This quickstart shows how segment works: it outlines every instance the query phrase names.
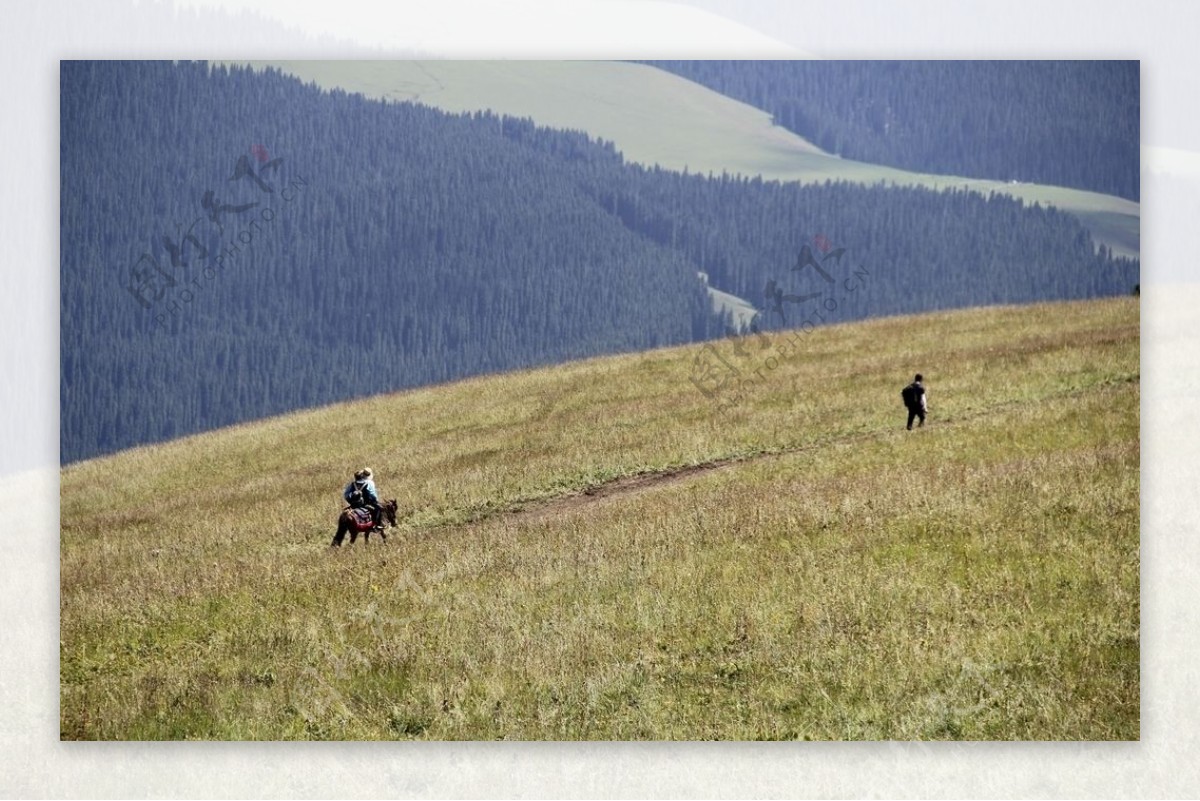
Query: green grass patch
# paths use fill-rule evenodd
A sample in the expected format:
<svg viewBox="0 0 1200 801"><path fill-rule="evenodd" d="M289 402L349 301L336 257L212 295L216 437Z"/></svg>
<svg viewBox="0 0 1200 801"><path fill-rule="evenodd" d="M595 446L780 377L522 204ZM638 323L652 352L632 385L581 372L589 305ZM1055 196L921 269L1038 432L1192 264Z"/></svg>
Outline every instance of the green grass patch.
<svg viewBox="0 0 1200 801"><path fill-rule="evenodd" d="M464 381L288 415L68 466L61 474L60 724L64 739L1137 739L1139 735L1139 347L1137 302L1125 299L960 311L819 329L779 348L778 362L722 412L688 380L700 346L665 349ZM376 469L384 496L400 498L402 523L385 544L328 549L347 475L365 463ZM926 428L906 433L898 390L918 369L927 375L931 416ZM606 495L613 482L732 460L673 482L647 480Z"/></svg>

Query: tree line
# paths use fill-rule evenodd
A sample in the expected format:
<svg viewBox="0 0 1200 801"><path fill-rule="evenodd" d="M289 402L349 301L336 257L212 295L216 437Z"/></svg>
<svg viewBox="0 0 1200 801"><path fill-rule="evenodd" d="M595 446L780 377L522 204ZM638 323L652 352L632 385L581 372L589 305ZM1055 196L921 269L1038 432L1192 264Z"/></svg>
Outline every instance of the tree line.
<svg viewBox="0 0 1200 801"><path fill-rule="evenodd" d="M800 60L788 61L644 61L772 113L775 123L809 140L825 151L847 158L921 172L1056 185L1095 191L1137 200L1140 194L1140 82L1138 61L858 61Z"/></svg>
<svg viewBox="0 0 1200 801"><path fill-rule="evenodd" d="M833 315L844 319L963 305L1126 293L1136 281L1137 263L1094 252L1086 232L1066 214L972 193L872 188L843 184L805 187L726 176L694 176L627 165L612 144L490 113L449 114L416 104L383 102L304 84L277 71L162 62L63 62L61 69L61 459L66 462L288 411L466 376L726 336L733 321L714 310L698 271L707 272L711 286L743 296L763 310L755 326L778 329L795 323L799 298L825 279L812 265L793 271L804 248L831 277L865 265L872 283Z"/></svg>

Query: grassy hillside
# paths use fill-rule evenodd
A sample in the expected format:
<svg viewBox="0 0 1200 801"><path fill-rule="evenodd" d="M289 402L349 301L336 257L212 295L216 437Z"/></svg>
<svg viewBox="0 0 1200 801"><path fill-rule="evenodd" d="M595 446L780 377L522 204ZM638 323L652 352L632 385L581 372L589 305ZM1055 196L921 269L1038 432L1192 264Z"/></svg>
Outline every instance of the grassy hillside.
<svg viewBox="0 0 1200 801"><path fill-rule="evenodd" d="M934 188L963 187L1011 195L1030 203L1050 204L1078 215L1098 243L1108 244L1116 254L1138 258L1140 204L1113 196L1067 188L918 173L844 159L827 154L808 141L772 123L769 114L655 67L619 62L549 61L439 61L292 61L248 62L260 66L272 66L328 89L339 88L374 98L415 101L453 112L491 109L498 113L531 118L539 124L562 129L577 129L615 143L629 161L696 173L760 175L769 179L810 182L839 179L870 184L881 182Z"/></svg>
<svg viewBox="0 0 1200 801"><path fill-rule="evenodd" d="M716 346L744 379L713 402L688 380L709 345L668 349L457 382L268 420L69 466L61 474L61 732L65 739L249 738L604 739L1136 739L1139 735L1139 319L1136 299L1123 298L1035 307L980 309L817 329ZM399 498L403 520L387 541L329 550L343 483L364 463L376 469L384 496ZM926 373L932 418L926 428L906 433L898 390L916 369Z"/></svg>

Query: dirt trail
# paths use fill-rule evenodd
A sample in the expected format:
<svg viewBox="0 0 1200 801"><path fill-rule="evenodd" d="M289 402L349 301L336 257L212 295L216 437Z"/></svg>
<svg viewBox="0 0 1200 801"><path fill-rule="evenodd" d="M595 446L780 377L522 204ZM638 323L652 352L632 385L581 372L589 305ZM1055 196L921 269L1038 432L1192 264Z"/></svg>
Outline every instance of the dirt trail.
<svg viewBox="0 0 1200 801"><path fill-rule="evenodd" d="M566 515L582 507L651 490L743 463L759 461L813 451L837 445L851 444L899 433L894 427L835 437L777 450L720 458L694 465L671 468L616 478L592 487L541 500L525 502L510 508L498 510L472 522L499 517L529 521L543 520ZM984 409L979 409L939 421L931 418L931 424L940 428L953 427L1016 406L1031 403L1027 400L1008 402ZM1075 396L1097 391L1106 391L1123 384L1139 382L1140 375L1082 388L1055 393L1041 400ZM423 532L461 525L454 522L420 527Z"/></svg>
<svg viewBox="0 0 1200 801"><path fill-rule="evenodd" d="M621 477L587 489L525 505L521 508L507 512L508 516L528 520L539 520L568 513L580 507L593 504L616 496L634 494L681 481L739 463L778 454L759 454L748 456L724 458L701 464L644 473L632 476Z"/></svg>
<svg viewBox="0 0 1200 801"><path fill-rule="evenodd" d="M716 459L698 464L666 469L617 478L584 490L531 503L505 513L509 517L527 520L538 520L567 514L580 507L621 496L636 494L694 478L698 476L744 463L757 462L816 450L838 444L847 444L880 437L893 432L889 429L844 436L783 449Z"/></svg>

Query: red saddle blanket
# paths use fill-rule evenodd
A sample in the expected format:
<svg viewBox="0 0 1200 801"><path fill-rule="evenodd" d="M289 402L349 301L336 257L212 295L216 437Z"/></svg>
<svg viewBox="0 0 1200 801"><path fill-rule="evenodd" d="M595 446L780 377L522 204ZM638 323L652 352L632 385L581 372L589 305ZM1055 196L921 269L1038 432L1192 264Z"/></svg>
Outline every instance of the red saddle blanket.
<svg viewBox="0 0 1200 801"><path fill-rule="evenodd" d="M368 509L360 508L351 508L347 510L359 531L367 530L373 527L373 521L371 513Z"/></svg>

